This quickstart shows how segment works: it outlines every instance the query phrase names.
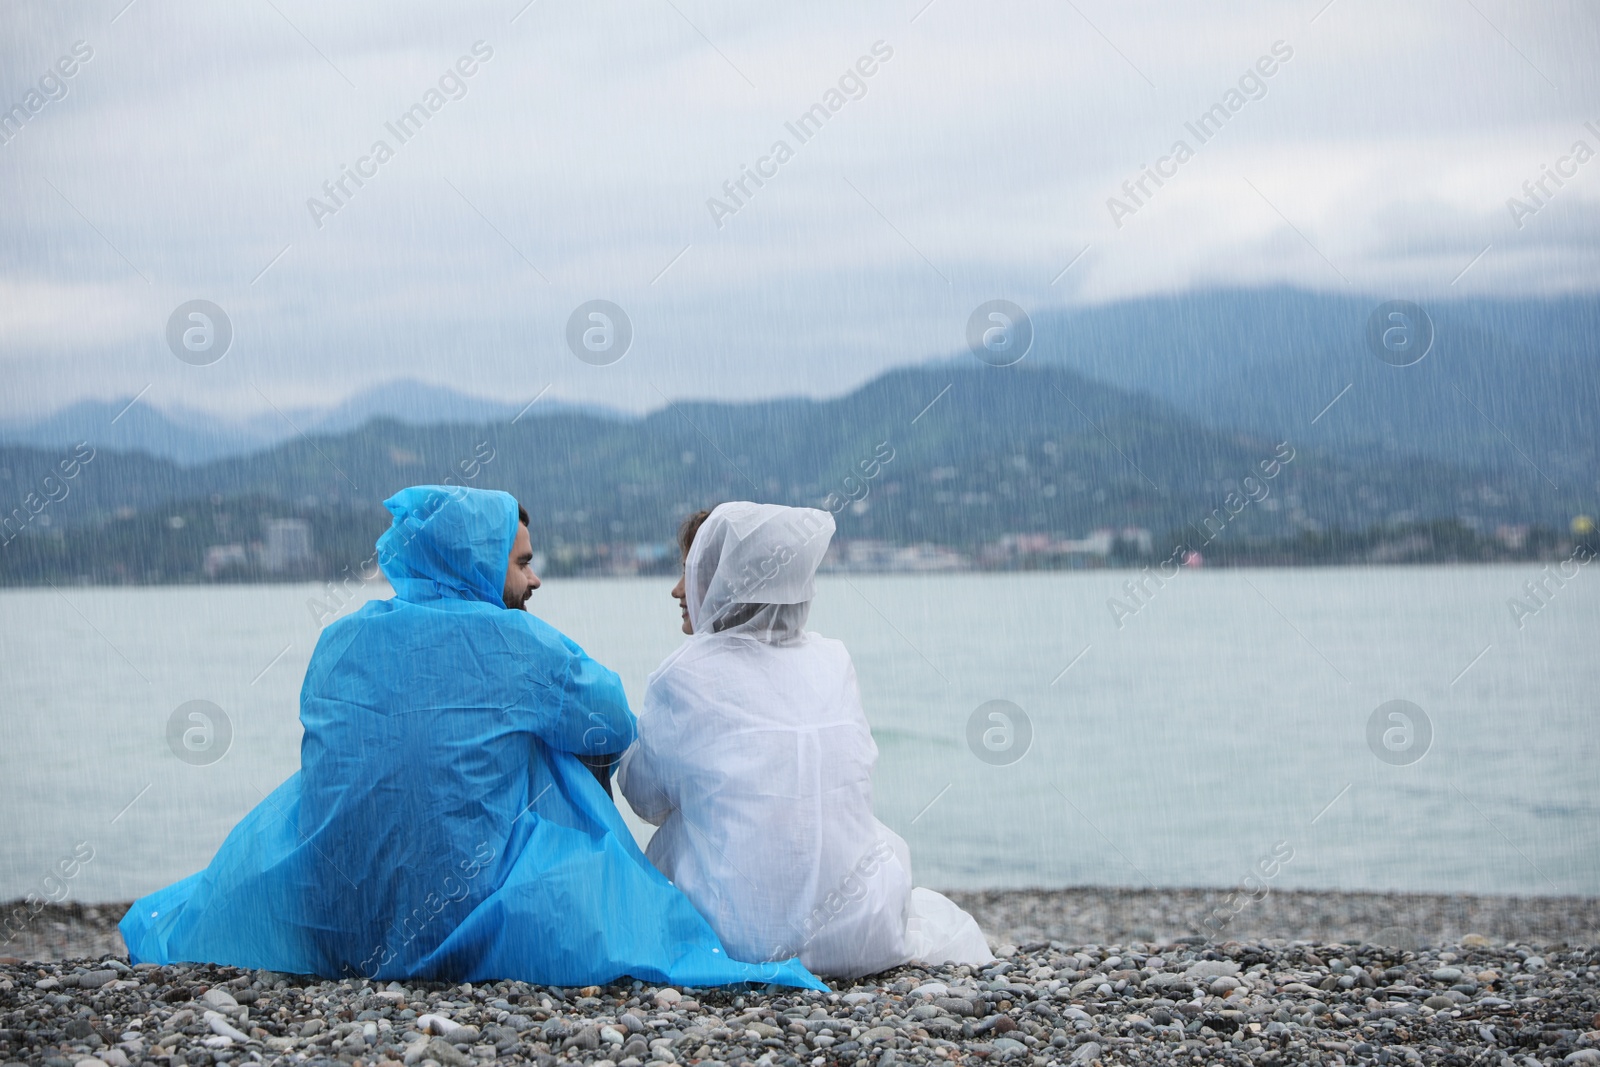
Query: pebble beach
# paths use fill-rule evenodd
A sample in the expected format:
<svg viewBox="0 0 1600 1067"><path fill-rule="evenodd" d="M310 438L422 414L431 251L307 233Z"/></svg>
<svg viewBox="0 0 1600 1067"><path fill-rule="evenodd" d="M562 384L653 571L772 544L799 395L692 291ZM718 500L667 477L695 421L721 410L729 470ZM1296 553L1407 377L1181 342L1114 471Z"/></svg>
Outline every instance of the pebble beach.
<svg viewBox="0 0 1600 1067"><path fill-rule="evenodd" d="M459 984L322 979L209 965L130 966L114 928L126 906L49 906L0 955L0 1062L70 1067L283 1064L350 1064L416 1067L577 1063L608 1067L701 1063L709 1067L893 1067L898 1064L1289 1064L1600 1064L1600 899L1575 897L1513 898L1278 891L1239 909L1217 935L1195 934L1197 916L1214 914L1219 893L1203 890L1071 889L950 894L977 917L1001 958L985 968L907 966L858 980L831 982L827 993L769 987L701 989L662 987L629 979L598 987L551 987L517 981Z"/></svg>

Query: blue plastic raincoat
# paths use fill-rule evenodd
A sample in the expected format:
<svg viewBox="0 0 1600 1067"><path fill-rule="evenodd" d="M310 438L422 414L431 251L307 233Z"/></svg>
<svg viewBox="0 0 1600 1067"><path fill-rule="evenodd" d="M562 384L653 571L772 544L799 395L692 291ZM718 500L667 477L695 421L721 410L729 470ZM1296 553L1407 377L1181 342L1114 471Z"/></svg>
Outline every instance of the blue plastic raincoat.
<svg viewBox="0 0 1600 1067"><path fill-rule="evenodd" d="M378 542L379 562L396 593L326 627L312 657L301 692L302 767L233 828L207 869L137 901L119 925L134 963L206 962L318 975L474 981L511 978L567 986L603 983L623 976L695 987L753 981L826 989L796 960L758 964L733 961L690 901L643 857L610 798L576 754L620 753L635 739L635 725L620 680L547 623L502 604L502 587L518 520L516 500L502 492L428 486L405 489L386 502L394 523Z"/></svg>

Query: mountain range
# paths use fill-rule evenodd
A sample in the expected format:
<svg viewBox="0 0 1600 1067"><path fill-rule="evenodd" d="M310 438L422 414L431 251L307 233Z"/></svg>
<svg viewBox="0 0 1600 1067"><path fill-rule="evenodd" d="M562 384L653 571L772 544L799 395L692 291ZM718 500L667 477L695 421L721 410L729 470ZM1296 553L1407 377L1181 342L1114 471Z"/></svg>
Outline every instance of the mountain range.
<svg viewBox="0 0 1600 1067"><path fill-rule="evenodd" d="M114 541L119 524L173 519L193 537L213 511L232 515L248 538L256 515L325 512L363 528L356 544L368 546L386 521L378 502L404 485L445 481L510 490L530 509L535 536L550 546L669 540L677 520L695 508L738 497L835 509L841 536L972 545L1010 533L1044 532L1075 537L1099 527L1140 526L1160 534L1201 525L1234 498L1254 493L1261 498L1228 523L1232 536L1282 537L1300 531L1459 516L1484 527L1529 520L1561 525L1589 501L1511 469L1472 470L1421 457L1347 457L1300 441L1212 429L1153 398L1107 386L1062 368L1026 363L1013 367L920 367L889 372L840 399L779 399L757 403L681 403L626 422L571 412L496 424L416 426L383 419L340 434L297 437L261 452L186 467L145 453L98 451L45 514L51 527L91 524ZM0 450L0 482L14 493L46 483L62 453L8 445Z"/></svg>
<svg viewBox="0 0 1600 1067"><path fill-rule="evenodd" d="M139 451L188 466L259 451L301 434L333 434L355 429L377 418L418 425L490 423L514 418L523 406L458 391L438 384L401 378L364 390L330 408L299 408L240 416L224 416L181 406L156 408L136 397L79 401L41 418L0 420L0 444L30 445L45 448L65 447L88 440L98 447L129 452ZM599 405L575 404L544 398L526 413L531 419L561 412L583 412L600 418L625 419L633 416Z"/></svg>
<svg viewBox="0 0 1600 1067"><path fill-rule="evenodd" d="M1378 358L1368 339L1368 322L1384 299L1269 289L1185 293L1034 316L1035 344L1028 358L1069 368L1110 385L1151 394L1206 425L1272 436L1288 436L1347 455L1429 456L1461 467L1519 469L1528 477L1594 494L1600 477L1600 299L1587 294L1547 299L1424 301L1419 305L1432 330L1432 346L1413 365L1397 366Z"/></svg>
<svg viewBox="0 0 1600 1067"><path fill-rule="evenodd" d="M405 485L447 481L512 491L530 510L535 541L554 551L591 552L601 545L667 541L685 513L735 497L832 509L842 537L974 547L1014 533L1077 539L1098 528L1144 527L1160 539L1204 540L1217 527L1233 542L1453 519L1484 532L1530 522L1563 531L1573 515L1594 513L1600 489L1596 428L1597 366L1589 339L1597 308L1591 299L1434 307L1434 347L1412 367L1391 366L1365 346L1366 302L1286 291L1166 298L1035 318L1035 348L1017 365L995 368L969 355L886 372L841 397L675 402L644 416L541 402L531 410L409 382L369 392L265 446L246 450L240 442L260 424L182 421L136 404L117 422L165 438L167 447L126 448L71 421L94 414L87 405L34 428L36 443L0 445L0 516L23 533L0 550L0 582L50 572L122 580L180 580L195 573L207 544L258 540L267 518L300 516L312 524L319 556L328 569L366 558L387 520L380 501ZM97 452L63 488L56 474L65 448L86 439ZM57 499L29 514L51 485Z"/></svg>
<svg viewBox="0 0 1600 1067"><path fill-rule="evenodd" d="M1582 295L1545 299L1436 301L1422 306L1434 333L1429 353L1411 366L1395 367L1375 356L1365 334L1378 299L1274 289L1187 292L1086 308L1041 310L1032 316L1035 340L1026 362L1066 367L1098 382L1149 395L1211 428L1301 440L1349 457L1424 456L1469 469L1506 468L1592 494L1600 483L1600 298ZM0 420L0 442L58 449L85 440L117 451L142 451L189 466L259 451L304 434L338 434L379 418L420 426L496 423L514 417L523 405L469 394L435 383L399 379L363 391L333 407L225 416L179 407L159 409L130 397L109 401L82 401L40 418ZM578 412L614 422L637 418L615 409L545 399L528 412L528 418ZM972 356L964 351L941 362L970 366Z"/></svg>

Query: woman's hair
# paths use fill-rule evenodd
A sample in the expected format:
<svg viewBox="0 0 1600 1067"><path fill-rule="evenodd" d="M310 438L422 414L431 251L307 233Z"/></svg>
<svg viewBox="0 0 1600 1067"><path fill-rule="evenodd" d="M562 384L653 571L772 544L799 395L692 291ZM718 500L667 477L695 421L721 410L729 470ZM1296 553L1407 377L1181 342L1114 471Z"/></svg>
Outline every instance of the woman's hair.
<svg viewBox="0 0 1600 1067"><path fill-rule="evenodd" d="M681 559L686 559L694 539L700 528L710 516L710 511L703 509L688 516L680 525L677 536L677 540Z"/></svg>
<svg viewBox="0 0 1600 1067"><path fill-rule="evenodd" d="M520 525L525 526L531 525L529 515L524 507L519 504L518 508Z"/></svg>

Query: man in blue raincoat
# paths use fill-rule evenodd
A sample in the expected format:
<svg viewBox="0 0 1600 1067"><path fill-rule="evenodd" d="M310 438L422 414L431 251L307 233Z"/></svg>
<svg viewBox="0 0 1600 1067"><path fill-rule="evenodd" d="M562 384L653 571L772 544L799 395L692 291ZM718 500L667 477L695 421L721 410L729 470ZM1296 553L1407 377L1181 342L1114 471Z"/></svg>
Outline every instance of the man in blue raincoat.
<svg viewBox="0 0 1600 1067"><path fill-rule="evenodd" d="M754 980L825 989L797 960L762 964L733 961L693 905L645 859L600 782L584 763L625 750L636 734L620 680L547 623L519 609L537 584L526 522L508 493L423 485L404 490L385 502L394 522L378 543L378 560L396 595L328 625L317 644L301 691L302 767L233 828L207 869L137 901L119 925L134 963L208 962L294 973L472 981L509 978L566 986L608 982L623 975L696 987Z"/></svg>

